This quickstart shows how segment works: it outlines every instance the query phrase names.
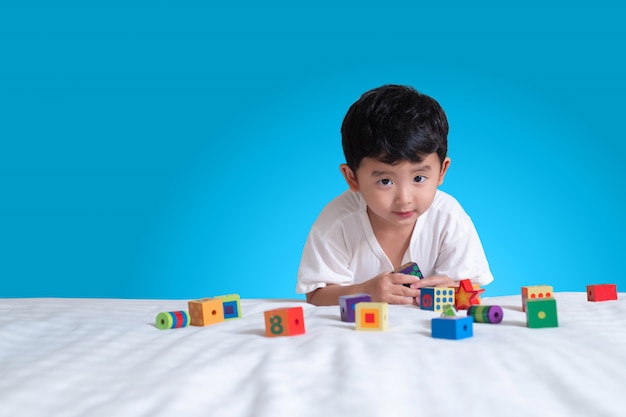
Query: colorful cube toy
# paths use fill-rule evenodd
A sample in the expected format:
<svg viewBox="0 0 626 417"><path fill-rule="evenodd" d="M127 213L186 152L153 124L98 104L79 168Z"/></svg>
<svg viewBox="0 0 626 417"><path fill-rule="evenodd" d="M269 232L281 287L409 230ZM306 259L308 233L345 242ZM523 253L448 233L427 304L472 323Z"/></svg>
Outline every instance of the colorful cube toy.
<svg viewBox="0 0 626 417"><path fill-rule="evenodd" d="M355 311L355 329L358 330L385 331L388 327L388 304L379 302L360 302L356 304Z"/></svg>
<svg viewBox="0 0 626 417"><path fill-rule="evenodd" d="M617 300L617 291L616 284L596 284L592 285L587 285L586 289L587 291L587 297L588 301L597 302L602 301L613 300Z"/></svg>
<svg viewBox="0 0 626 417"><path fill-rule="evenodd" d="M205 326L224 321L224 316L223 301L218 298L206 298L188 302L189 312L191 320L190 324L193 326Z"/></svg>
<svg viewBox="0 0 626 417"><path fill-rule="evenodd" d="M371 302L371 295L362 293L361 294L357 294L341 296L340 295L338 303L340 308L340 316L342 321L347 322L355 322L355 307L357 303L362 302Z"/></svg>
<svg viewBox="0 0 626 417"><path fill-rule="evenodd" d="M291 336L303 334L305 333L305 329L304 316L302 307L292 307L288 308L283 308L265 311L264 314L265 320L266 336L270 337L283 336Z"/></svg>

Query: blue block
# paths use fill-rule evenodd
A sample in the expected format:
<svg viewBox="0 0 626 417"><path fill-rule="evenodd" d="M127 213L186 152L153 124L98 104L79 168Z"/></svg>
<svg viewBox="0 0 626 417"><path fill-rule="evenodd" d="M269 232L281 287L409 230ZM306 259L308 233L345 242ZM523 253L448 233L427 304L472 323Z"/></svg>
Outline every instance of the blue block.
<svg viewBox="0 0 626 417"><path fill-rule="evenodd" d="M454 293L454 289L446 287L424 287L420 289L420 309L438 312L442 312L445 305L448 304L455 305Z"/></svg>
<svg viewBox="0 0 626 417"><path fill-rule="evenodd" d="M454 339L452 340L467 338L473 336L473 317L469 316L464 317L459 316L457 317L445 317L433 318L431 322L431 334L433 338Z"/></svg>
<svg viewBox="0 0 626 417"><path fill-rule="evenodd" d="M371 302L371 296L368 294L355 294L351 295L339 296L339 303L341 320L347 322L355 322L355 305L360 302Z"/></svg>

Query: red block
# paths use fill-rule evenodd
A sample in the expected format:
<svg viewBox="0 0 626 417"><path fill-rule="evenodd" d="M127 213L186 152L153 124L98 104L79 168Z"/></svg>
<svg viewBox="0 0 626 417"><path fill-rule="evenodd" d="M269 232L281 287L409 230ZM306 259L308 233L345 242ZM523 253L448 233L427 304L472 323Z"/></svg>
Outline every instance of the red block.
<svg viewBox="0 0 626 417"><path fill-rule="evenodd" d="M597 301L617 300L617 291L616 284L595 284L593 285L587 285L587 295L588 301L599 302Z"/></svg>

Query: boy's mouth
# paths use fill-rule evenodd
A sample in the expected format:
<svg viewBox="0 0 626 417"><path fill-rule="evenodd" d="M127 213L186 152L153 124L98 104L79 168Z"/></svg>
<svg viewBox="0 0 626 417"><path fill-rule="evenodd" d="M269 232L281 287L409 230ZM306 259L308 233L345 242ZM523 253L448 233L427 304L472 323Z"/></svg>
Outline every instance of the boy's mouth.
<svg viewBox="0 0 626 417"><path fill-rule="evenodd" d="M415 211L394 211L393 213L397 216L403 218L408 218L412 216L414 212Z"/></svg>

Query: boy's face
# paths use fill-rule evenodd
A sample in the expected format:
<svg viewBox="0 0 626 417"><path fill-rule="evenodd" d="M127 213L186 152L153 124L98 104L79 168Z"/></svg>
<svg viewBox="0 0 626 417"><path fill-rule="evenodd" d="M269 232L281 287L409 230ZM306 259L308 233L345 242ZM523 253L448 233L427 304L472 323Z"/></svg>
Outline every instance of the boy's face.
<svg viewBox="0 0 626 417"><path fill-rule="evenodd" d="M351 190L361 193L368 207L368 212L372 226L382 226L413 227L418 217L426 211L432 203L438 186L442 184L451 159L446 158L442 165L437 154L431 153L419 163L403 161L393 165L381 162L372 158L364 158L355 174L346 164L341 164L341 170Z"/></svg>

